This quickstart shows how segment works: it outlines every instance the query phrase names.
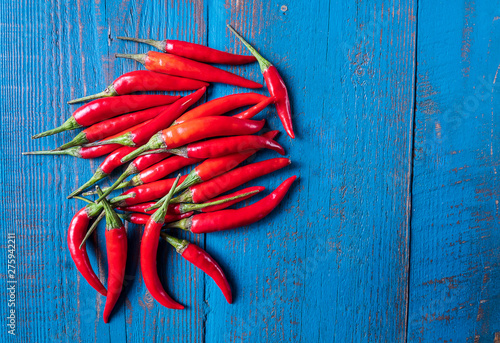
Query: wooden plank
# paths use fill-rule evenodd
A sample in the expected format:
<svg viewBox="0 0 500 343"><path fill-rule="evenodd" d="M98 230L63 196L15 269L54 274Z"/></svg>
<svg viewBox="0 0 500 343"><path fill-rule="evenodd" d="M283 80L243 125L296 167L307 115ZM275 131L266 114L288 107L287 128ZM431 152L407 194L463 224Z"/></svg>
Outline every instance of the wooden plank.
<svg viewBox="0 0 500 343"><path fill-rule="evenodd" d="M409 325L408 342L493 342L500 331L499 265L500 259L500 243L499 180L497 172L499 166L500 122L498 114L499 102L497 82L500 55L499 42L500 35L498 1L479 2L465 1L458 3L420 1L418 17L417 96L411 249Z"/></svg>
<svg viewBox="0 0 500 343"><path fill-rule="evenodd" d="M279 68L291 92L297 137L293 142L283 134L280 138L293 162L292 167L255 182L273 190L287 175L298 174L300 178L280 207L268 218L257 224L236 231L206 236L207 249L219 259L230 277L235 293L235 304L229 307L210 279L206 284L207 302L206 340L210 342L249 341L335 341L342 342L385 341L394 342L404 340L405 334L408 246L410 152L412 139L415 2L396 3L388 2L345 4L326 1L289 3L282 9L280 2L211 1L209 5L209 44L218 47L240 45L223 27L230 22ZM271 128L281 128L273 108L261 116L267 119ZM257 67L247 74L254 78Z"/></svg>

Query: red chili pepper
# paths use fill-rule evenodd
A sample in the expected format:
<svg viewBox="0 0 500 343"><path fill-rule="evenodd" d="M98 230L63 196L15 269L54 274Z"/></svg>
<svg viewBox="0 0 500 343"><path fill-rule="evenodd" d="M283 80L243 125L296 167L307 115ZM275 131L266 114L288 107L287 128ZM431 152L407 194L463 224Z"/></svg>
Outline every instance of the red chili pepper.
<svg viewBox="0 0 500 343"><path fill-rule="evenodd" d="M208 117L195 119L163 130L152 136L148 143L143 146L124 158L125 162L131 160L145 151L163 148L168 149L176 148L202 139L220 136L227 136L246 135L255 133L264 127L265 120L253 121L240 119L229 117L219 117Z"/></svg>
<svg viewBox="0 0 500 343"><path fill-rule="evenodd" d="M114 190L118 188L122 188L126 186L121 187L121 183L129 176L137 173L165 159L171 155L170 153L159 153L157 154L151 154L143 155L138 157L132 162L128 166L124 173L122 173L112 186L108 187L104 192L102 196L95 201L98 202L108 195Z"/></svg>
<svg viewBox="0 0 500 343"><path fill-rule="evenodd" d="M220 266L207 252L196 245L185 240L181 240L173 237L162 232L161 237L165 239L170 244L171 244L182 257L200 269L213 279L220 289L229 304L232 304L232 292L229 283Z"/></svg>
<svg viewBox="0 0 500 343"><path fill-rule="evenodd" d="M74 191L67 197L68 199L80 193L97 182L107 177L111 172L122 164L121 159L132 152L138 148L132 147L123 147L116 150L105 158L105 159L99 166L96 170L92 177L85 183Z"/></svg>
<svg viewBox="0 0 500 343"><path fill-rule="evenodd" d="M118 215L121 217L121 218L131 223L139 225L146 225L151 216L149 214L139 213L126 213ZM168 223L186 218L190 217L195 212L186 212L188 213L178 214L166 214L165 219L164 217L165 222L163 223Z"/></svg>
<svg viewBox="0 0 500 343"><path fill-rule="evenodd" d="M142 275L146 286L150 294L162 305L174 309L183 309L184 306L174 301L165 291L159 279L157 272L157 253L161 229L163 225L170 199L167 199L164 205L150 217L145 227L141 242L140 251L140 262ZM175 180L169 192L170 196L171 197L180 177L180 174Z"/></svg>
<svg viewBox="0 0 500 343"><path fill-rule="evenodd" d="M167 179L161 180L147 184L137 186L128 190L121 195L115 198L111 199L111 203L118 207L124 207L137 204L151 201L162 197L167 194L171 187L175 179L171 178L172 179ZM179 182L182 182L187 176L182 176ZM130 196L129 198L123 199L124 196Z"/></svg>
<svg viewBox="0 0 500 343"><path fill-rule="evenodd" d="M71 141L54 150L63 150L71 147L94 142L128 130L135 126L153 118L160 113L172 105L163 105L131 113L97 123L82 131Z"/></svg>
<svg viewBox="0 0 500 343"><path fill-rule="evenodd" d="M107 291L93 270L89 260L85 244L80 248L81 243L87 232L90 219L97 216L102 211L102 206L94 204L90 204L78 211L72 219L68 229L67 240L68 247L72 258L78 270L88 283L97 291L106 297Z"/></svg>
<svg viewBox="0 0 500 343"><path fill-rule="evenodd" d="M178 100L170 106L170 107L159 114L147 124L140 127L115 138L91 144L87 146L107 144L119 144L129 146L135 146L144 144L155 133L170 126L174 120L178 118L188 108L193 105L202 97L206 90L206 86Z"/></svg>
<svg viewBox="0 0 500 343"><path fill-rule="evenodd" d="M247 135L242 136L237 136L218 138L205 141L192 143L178 148L170 149L169 152L187 158L215 158L243 152L251 150L257 150L265 148L273 150L282 155L286 154L283 147L274 140L261 136Z"/></svg>
<svg viewBox="0 0 500 343"><path fill-rule="evenodd" d="M252 56L239 55L225 52L202 45L178 40L163 40L161 41L149 39L144 39L125 37L116 37L119 39L148 44L155 47L163 52L169 53L175 55L184 57L193 60L206 63L237 65L245 64L255 62L256 58Z"/></svg>
<svg viewBox="0 0 500 343"><path fill-rule="evenodd" d="M269 195L252 205L237 209L228 209L216 212L196 214L189 218L184 219L168 224L166 228L178 228L196 233L209 233L218 231L234 229L235 228L252 224L268 215L282 200L295 180L297 176L292 176L285 181Z"/></svg>
<svg viewBox="0 0 500 343"><path fill-rule="evenodd" d="M110 315L118 299L122 289L124 280L128 246L127 239L127 234L121 220L116 213L111 207L108 201L105 199L102 201L106 215L106 229L105 233L106 241L106 248L108 260L108 290L103 315L103 321L108 324ZM98 194L101 193L99 187L98 189Z"/></svg>
<svg viewBox="0 0 500 343"><path fill-rule="evenodd" d="M257 59L258 62L270 93L275 99L275 103L278 115L285 129L285 130L292 139L295 137L293 130L292 124L290 104L289 98L286 86L278 71L269 61L265 59L239 34L229 25L227 25L228 27L239 39Z"/></svg>
<svg viewBox="0 0 500 343"><path fill-rule="evenodd" d="M241 119L250 119L262 111L262 110L275 101L275 97L270 97L260 102L254 106L248 109L233 116L233 117Z"/></svg>
<svg viewBox="0 0 500 343"><path fill-rule="evenodd" d="M208 181L190 187L178 196L170 201L173 203L182 203L186 202L195 203L202 203L236 187L256 178L271 173L288 165L292 162L286 158L275 158L247 165L237 168Z"/></svg>
<svg viewBox="0 0 500 343"><path fill-rule="evenodd" d="M202 117L215 116L220 115L240 107L251 105L254 105L269 98L257 93L239 93L218 98L205 103L187 112L174 121L172 125L176 125L184 122L190 120Z"/></svg>
<svg viewBox="0 0 500 343"><path fill-rule="evenodd" d="M110 97L122 95L126 95L131 93L145 91L184 91L195 90L205 86L206 87L210 85L208 83L197 80L179 77L143 70L139 70L126 73L119 77L102 92L77 99L69 101L68 104L72 104L84 101L105 97Z"/></svg>
<svg viewBox="0 0 500 343"><path fill-rule="evenodd" d="M248 88L262 88L262 85L255 82L213 66L171 54L150 51L145 54L116 54L115 57L132 59L144 65L149 70L176 76L184 77L209 82L215 82L228 84Z"/></svg>
<svg viewBox="0 0 500 343"><path fill-rule="evenodd" d="M64 131L76 129L85 126L90 126L98 122L126 113L140 110L152 107L169 104L177 100L180 96L160 95L128 95L112 98L107 98L95 100L82 106L73 112L72 116L68 118L64 124L54 129L37 134L32 137L33 139L52 135Z"/></svg>

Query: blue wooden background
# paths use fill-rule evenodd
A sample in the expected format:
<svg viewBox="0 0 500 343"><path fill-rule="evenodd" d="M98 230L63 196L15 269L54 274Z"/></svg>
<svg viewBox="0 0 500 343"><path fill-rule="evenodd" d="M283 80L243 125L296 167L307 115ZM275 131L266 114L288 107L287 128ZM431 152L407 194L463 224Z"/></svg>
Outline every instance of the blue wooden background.
<svg viewBox="0 0 500 343"><path fill-rule="evenodd" d="M23 1L5 0L0 2L0 145L1 161L0 316L2 341L35 342L280 342L500 342L500 140L499 136L500 1L325 1L173 1ZM161 244L162 277L171 295L188 306L183 312L164 309L148 296L141 278L137 257L141 226L128 226L133 255L129 261L127 286L109 325L102 323L103 299L77 274L66 246L66 228L72 216L84 204L64 198L69 192L89 178L100 162L63 157L21 157L21 151L55 148L75 135L67 133L32 141L30 135L59 125L72 111L66 100L100 91L118 75L141 67L129 61L113 59L116 52L146 52L147 47L115 40L117 35L180 39L238 52L246 51L224 26L231 23L279 68L291 92L297 138L292 141L283 133L279 138L293 162L292 166L254 182L271 189L293 173L301 176L279 208L266 219L247 228L205 236L185 236L207 249L221 264L228 275L235 294L235 304L229 306L213 282ZM7 232L15 233L17 246L16 337L7 334ZM227 68L253 79L263 81L257 65ZM244 90L216 84L208 93L208 99ZM90 257L101 278L106 276L106 257L100 252ZM272 107L261 114L273 129L281 127ZM102 233L91 244L93 252L105 248ZM263 152L258 160L275 155Z"/></svg>

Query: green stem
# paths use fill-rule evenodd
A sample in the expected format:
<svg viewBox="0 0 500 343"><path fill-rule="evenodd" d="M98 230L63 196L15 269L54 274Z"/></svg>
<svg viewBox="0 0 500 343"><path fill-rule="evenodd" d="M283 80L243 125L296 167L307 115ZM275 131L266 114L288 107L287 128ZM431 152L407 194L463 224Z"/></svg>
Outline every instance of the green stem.
<svg viewBox="0 0 500 343"><path fill-rule="evenodd" d="M120 160L122 161L120 162L124 163L129 161L135 158L145 152L151 150L162 148L166 147L165 146L161 132L160 130L159 132L152 136L148 142L134 151Z"/></svg>
<svg viewBox="0 0 500 343"><path fill-rule="evenodd" d="M242 198L246 197L248 196L259 192L259 190L254 190L256 191L253 191L242 194L228 198L210 202L199 204L186 203L182 203L180 207L180 211L181 213L185 213L202 209L208 207L222 204Z"/></svg>
<svg viewBox="0 0 500 343"><path fill-rule="evenodd" d="M95 220L91 226L88 230L79 247L80 250L84 244L86 241L96 229L100 221L104 218L105 214L105 212L101 212L101 214Z"/></svg>
<svg viewBox="0 0 500 343"><path fill-rule="evenodd" d="M145 39L126 37L116 37L121 40L131 41L139 43L144 43L155 47L159 50L163 51L164 53L166 50L166 41L159 41L151 39Z"/></svg>
<svg viewBox="0 0 500 343"><path fill-rule="evenodd" d="M125 171L125 172L121 174L114 184L106 189L102 195L96 200L96 203L100 201L108 195L119 186L121 182L127 178L129 176L138 172L137 167L132 163L131 162Z"/></svg>
<svg viewBox="0 0 500 343"><path fill-rule="evenodd" d="M257 51L257 50L244 39L232 26L228 24L227 26L233 34L237 35L236 36L247 48L257 60L260 66L262 73L268 69L268 68L273 65L261 55Z"/></svg>
<svg viewBox="0 0 500 343"><path fill-rule="evenodd" d="M189 231L191 227L192 223L192 217L188 217L190 218L186 218L173 222L169 223L164 227L167 228L174 228L181 229L187 231Z"/></svg>
<svg viewBox="0 0 500 343"><path fill-rule="evenodd" d="M131 213L129 212L125 213L122 213L118 214L119 217L124 220L129 222L130 221Z"/></svg>
<svg viewBox="0 0 500 343"><path fill-rule="evenodd" d="M132 133L129 132L117 137L105 140L103 140L95 142L88 144L85 145L85 147L89 147L105 145L114 144L118 144L126 146L135 146L135 141L134 143Z"/></svg>
<svg viewBox="0 0 500 343"><path fill-rule="evenodd" d="M32 139L35 139L51 135L70 130L73 130L81 127L81 125L76 122L75 117L71 116L60 126L56 128L40 133L36 134L37 135L32 136Z"/></svg>
<svg viewBox="0 0 500 343"><path fill-rule="evenodd" d="M161 237L174 247L179 254L182 254L187 247L190 243L186 240L182 240L169 235L164 232L161 232Z"/></svg>
<svg viewBox="0 0 500 343"><path fill-rule="evenodd" d="M168 192L166 200L160 208L153 214L151 218L154 222L159 223L164 223L169 204L172 197L179 181L181 174L179 174L175 180L169 192Z"/></svg>
<svg viewBox="0 0 500 343"><path fill-rule="evenodd" d="M85 131L82 131L69 142L62 145L54 150L55 151L59 151L64 150L75 146L79 146L88 143L88 139L87 139Z"/></svg>
<svg viewBox="0 0 500 343"><path fill-rule="evenodd" d="M74 157L81 158L82 157L80 153L80 147L74 147L65 150L57 151L52 150L40 151L24 152L21 154L26 155L69 155Z"/></svg>
<svg viewBox="0 0 500 343"><path fill-rule="evenodd" d="M125 58L134 60L144 65L146 60L147 55L145 54L115 54L115 57L118 58Z"/></svg>
<svg viewBox="0 0 500 343"><path fill-rule="evenodd" d="M112 204L116 207L126 206L126 204L125 200L131 198L135 197L137 195L133 192L128 194L118 196L111 199L110 202Z"/></svg>
<svg viewBox="0 0 500 343"><path fill-rule="evenodd" d="M102 202L106 216L106 230L111 230L115 229L120 228L124 225L123 224L120 218L117 213L113 210L112 206L106 198L102 198ZM99 196L102 197L103 193L99 186L97 184L96 189L96 190Z"/></svg>
<svg viewBox="0 0 500 343"><path fill-rule="evenodd" d="M89 203L94 203L88 199L87 199L83 197L77 196L73 196L74 199L76 199Z"/></svg>
<svg viewBox="0 0 500 343"><path fill-rule="evenodd" d="M203 181L198 175L195 168L188 175L182 183L175 189L174 194L179 192L191 186L201 182ZM167 194L159 200L152 206L145 210L148 211L153 210L160 207L165 202L168 195L169 194Z"/></svg>
<svg viewBox="0 0 500 343"><path fill-rule="evenodd" d="M92 177L84 184L70 194L67 198L69 199L73 197L74 195L78 195L79 194L87 188L93 185L100 180L105 178L108 174L102 171L102 170L99 166L96 171Z"/></svg>
<svg viewBox="0 0 500 343"><path fill-rule="evenodd" d="M185 191L178 196L172 199L171 202L172 203L192 203L193 201L192 194L190 190L191 189L186 189Z"/></svg>
<svg viewBox="0 0 500 343"><path fill-rule="evenodd" d="M71 104L73 104L85 101L92 100L105 97L110 97L119 95L116 91L113 85L114 84L111 84L103 91L96 94L91 95L72 100L71 100L66 103Z"/></svg>

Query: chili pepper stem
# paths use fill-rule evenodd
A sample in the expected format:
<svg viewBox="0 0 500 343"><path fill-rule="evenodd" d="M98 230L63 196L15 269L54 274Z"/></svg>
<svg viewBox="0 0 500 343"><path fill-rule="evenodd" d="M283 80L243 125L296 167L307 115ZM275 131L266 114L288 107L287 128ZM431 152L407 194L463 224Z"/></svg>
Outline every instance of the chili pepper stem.
<svg viewBox="0 0 500 343"><path fill-rule="evenodd" d="M69 199L76 195L80 194L82 191L96 183L98 181L106 177L108 174L102 171L103 170L99 167L91 178L84 184L70 194L67 198Z"/></svg>
<svg viewBox="0 0 500 343"><path fill-rule="evenodd" d="M157 223L164 223L165 219L165 216L167 212L170 201L173 195L178 183L181 176L179 173L173 184L170 190L167 195L166 199L162 206L151 216L151 220L152 220Z"/></svg>
<svg viewBox="0 0 500 343"><path fill-rule="evenodd" d="M97 227L100 221L104 218L105 214L104 210L95 220L91 226L88 230L86 234L82 240L81 245L80 243L79 249L83 248L82 247Z"/></svg>
<svg viewBox="0 0 500 343"><path fill-rule="evenodd" d="M161 131L160 132L152 136L148 143L145 144L129 154L122 158L121 161L123 163L127 162L135 158L145 152L149 150L151 150L159 148L165 145L162 138Z"/></svg>
<svg viewBox="0 0 500 343"><path fill-rule="evenodd" d="M105 145L114 144L119 144L125 146L135 146L135 143L131 134L130 133L126 133L122 135L121 136L105 140L95 142L88 144L85 145L85 147L89 147Z"/></svg>
<svg viewBox="0 0 500 343"><path fill-rule="evenodd" d="M193 201L192 196L192 195L189 189L186 190L178 196L172 199L171 202L172 203L190 203Z"/></svg>
<svg viewBox="0 0 500 343"><path fill-rule="evenodd" d="M128 193L130 194L121 195L111 199L110 202L112 204L116 207L119 207L123 205L126 205L124 201L127 199L135 197L137 195L134 193Z"/></svg>
<svg viewBox="0 0 500 343"><path fill-rule="evenodd" d="M80 196L73 196L74 200L75 199L81 200L88 203L94 203L88 199L85 198Z"/></svg>
<svg viewBox="0 0 500 343"><path fill-rule="evenodd" d="M185 213L202 209L206 207L208 207L222 204L235 200L246 197L248 196L260 192L257 190L245 193L235 196L228 198L215 201L198 204L186 203L182 203L180 206L180 211L181 213Z"/></svg>
<svg viewBox="0 0 500 343"><path fill-rule="evenodd" d="M52 151L59 151L67 149L73 147L82 145L89 142L84 131L83 131L79 133L70 141L71 142L66 143L55 149Z"/></svg>
<svg viewBox="0 0 500 343"><path fill-rule="evenodd" d="M96 201L97 202L101 201L104 198L108 195L120 185L122 181L126 179L129 176L138 172L137 168L132 162L127 168L124 173L122 173L113 185L107 188L104 192Z"/></svg>
<svg viewBox="0 0 500 343"><path fill-rule="evenodd" d="M81 158L80 149L79 147L74 147L68 149L59 151L51 150L41 151L23 152L22 155L69 155L74 157Z"/></svg>
<svg viewBox="0 0 500 343"><path fill-rule="evenodd" d="M97 194L103 199L101 203L103 204L105 213L106 215L106 230L110 230L122 227L123 225L120 218L117 213L113 210L110 203L107 199L102 197L103 192L102 191L98 185L96 187Z"/></svg>
<svg viewBox="0 0 500 343"><path fill-rule="evenodd" d="M81 127L81 125L77 123L76 119L72 116L71 116L60 126L56 128L40 133L36 134L32 136L32 139L35 139L43 137L52 135L69 130L73 130Z"/></svg>
<svg viewBox="0 0 500 343"><path fill-rule="evenodd" d="M85 101L92 100L105 97L110 97L119 95L116 91L113 85L114 84L110 84L104 91L91 95L68 101L67 103L69 104L73 104Z"/></svg>
<svg viewBox="0 0 500 343"><path fill-rule="evenodd" d="M192 221L192 217L188 217L190 218L185 218L174 222L168 223L166 226L166 228L174 228L181 229L186 231L190 231L190 229Z"/></svg>
<svg viewBox="0 0 500 343"><path fill-rule="evenodd" d="M116 59L117 58L125 58L134 60L144 65L147 55L145 54L122 54L119 53L115 54Z"/></svg>
<svg viewBox="0 0 500 343"><path fill-rule="evenodd" d="M136 42L139 43L143 43L156 47L158 50L165 51L166 46L166 42L165 41L161 41L150 39L145 39L126 37L117 37L117 39L123 40Z"/></svg>
<svg viewBox="0 0 500 343"><path fill-rule="evenodd" d="M174 194L179 192L193 185L203 181L197 174L195 169L188 174L188 175L181 184L182 185L177 186L174 192ZM165 202L168 195L168 194L162 198L158 201L152 206L145 210L149 211L160 207Z"/></svg>
<svg viewBox="0 0 500 343"><path fill-rule="evenodd" d="M182 254L186 248L187 248L190 243L186 240L182 240L169 235L164 232L161 232L161 237L171 245L172 245L179 254Z"/></svg>
<svg viewBox="0 0 500 343"><path fill-rule="evenodd" d="M273 65L267 60L251 45L230 25L228 24L227 26L232 33L236 35L236 36L247 48L257 60L260 66L262 72L263 72Z"/></svg>

